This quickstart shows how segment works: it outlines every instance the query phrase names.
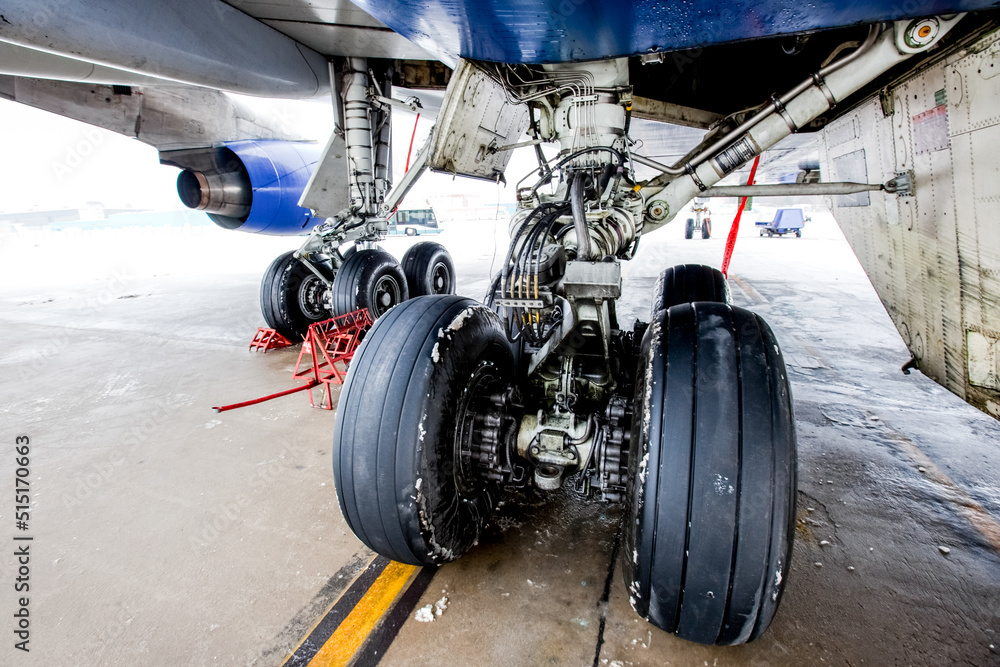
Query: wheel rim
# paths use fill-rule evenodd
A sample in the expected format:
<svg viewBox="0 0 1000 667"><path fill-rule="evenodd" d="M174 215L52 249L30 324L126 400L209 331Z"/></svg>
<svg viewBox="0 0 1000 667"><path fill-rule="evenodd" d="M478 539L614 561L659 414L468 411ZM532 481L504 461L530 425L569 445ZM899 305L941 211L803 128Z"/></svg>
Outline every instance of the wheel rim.
<svg viewBox="0 0 1000 667"><path fill-rule="evenodd" d="M327 310L324 306L324 296L329 287L317 276L312 274L304 277L298 291L298 302L300 310L308 319L315 320L320 320L327 314Z"/></svg>
<svg viewBox="0 0 1000 667"><path fill-rule="evenodd" d="M507 456L499 450L507 447L510 422L506 409L506 401L496 401L493 397L509 396L508 387L496 365L488 361L482 361L473 371L460 399L456 422L454 458L454 481L462 496L467 496L502 474L501 463Z"/></svg>
<svg viewBox="0 0 1000 667"><path fill-rule="evenodd" d="M375 312L373 314L376 318L387 312L390 308L397 304L401 301L401 287L394 277L390 275L384 275L377 280L373 289L372 308Z"/></svg>
<svg viewBox="0 0 1000 667"><path fill-rule="evenodd" d="M451 274L447 266L442 262L438 262L433 267L431 271L431 288L433 294L448 294L451 290Z"/></svg>

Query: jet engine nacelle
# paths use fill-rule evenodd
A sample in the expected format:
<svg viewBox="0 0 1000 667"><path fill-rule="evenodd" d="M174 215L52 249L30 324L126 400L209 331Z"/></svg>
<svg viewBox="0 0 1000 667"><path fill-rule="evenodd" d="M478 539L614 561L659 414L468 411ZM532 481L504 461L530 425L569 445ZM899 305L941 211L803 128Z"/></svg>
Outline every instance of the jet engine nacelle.
<svg viewBox="0 0 1000 667"><path fill-rule="evenodd" d="M309 232L322 218L313 217L309 210L297 204L318 162L321 146L314 143L278 141L248 140L229 143L220 147L161 152L161 162L182 168L177 183L178 193L183 203L190 208L205 211L214 222L223 228L272 235L297 235Z"/></svg>

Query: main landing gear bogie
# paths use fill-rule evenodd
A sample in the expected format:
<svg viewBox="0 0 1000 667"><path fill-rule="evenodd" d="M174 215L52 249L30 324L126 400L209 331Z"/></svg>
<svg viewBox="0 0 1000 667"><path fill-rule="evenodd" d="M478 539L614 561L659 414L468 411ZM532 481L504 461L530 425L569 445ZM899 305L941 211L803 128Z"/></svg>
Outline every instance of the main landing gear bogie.
<svg viewBox="0 0 1000 667"><path fill-rule="evenodd" d="M428 294L454 294L456 286L456 274L450 254L440 243L424 242L412 246L404 255L402 263L380 248L352 245L343 253L335 253L337 261L324 257L314 272L290 250L274 260L263 276L260 292L261 310L267 325L291 340L302 339L311 324L366 307L374 320L394 306L412 297Z"/></svg>

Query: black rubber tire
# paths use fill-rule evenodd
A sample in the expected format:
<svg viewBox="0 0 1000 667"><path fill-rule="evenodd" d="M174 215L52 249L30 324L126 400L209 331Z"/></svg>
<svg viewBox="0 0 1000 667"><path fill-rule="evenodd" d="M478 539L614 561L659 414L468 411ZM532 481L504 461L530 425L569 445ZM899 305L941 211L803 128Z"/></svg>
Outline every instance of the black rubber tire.
<svg viewBox="0 0 1000 667"><path fill-rule="evenodd" d="M686 222L685 231L685 239L692 239L694 231L694 218L688 218Z"/></svg>
<svg viewBox="0 0 1000 667"><path fill-rule="evenodd" d="M500 487L493 483L469 480L456 460L456 428L474 376L484 371L495 373L501 383L511 383L513 364L502 321L493 311L475 301L462 296L421 296L401 304L375 323L356 353L339 399L333 442L333 473L342 512L354 534L372 550L396 561L418 565L434 565L454 560L474 545L499 498Z"/></svg>
<svg viewBox="0 0 1000 667"><path fill-rule="evenodd" d="M330 318L330 314L319 297L326 289L322 281L298 260L294 258L294 251L289 251L276 258L266 270L262 279L260 291L260 304L262 313L267 325L292 341L300 340L307 332L310 324Z"/></svg>
<svg viewBox="0 0 1000 667"><path fill-rule="evenodd" d="M710 266L697 264L685 264L668 268L661 273L654 287L653 300L651 310L651 319L655 319L658 313L676 305L699 301L708 301L729 304L733 303L729 284L721 271Z"/></svg>
<svg viewBox="0 0 1000 667"><path fill-rule="evenodd" d="M797 229L795 232L797 238L801 238L802 234L802 233L801 229Z"/></svg>
<svg viewBox="0 0 1000 667"><path fill-rule="evenodd" d="M405 235L408 236L417 236L418 232L416 228L410 227L406 227L405 230Z"/></svg>
<svg viewBox="0 0 1000 667"><path fill-rule="evenodd" d="M739 308L711 302L674 306L652 322L643 339L635 399L621 564L633 609L656 626L688 640L706 644L740 644L757 638L767 629L777 609L788 574L795 524L796 484L796 442L790 390L782 357L769 327L757 315Z"/></svg>
<svg viewBox="0 0 1000 667"><path fill-rule="evenodd" d="M404 255L401 263L407 282L409 293L411 297L433 294L453 294L457 291L454 264L450 255L444 246L435 242L420 242L408 249Z"/></svg>
<svg viewBox="0 0 1000 667"><path fill-rule="evenodd" d="M408 299L409 295L405 276L399 264L393 256L383 250L369 249L358 251L350 255L340 267L333 284L333 310L336 315L341 315L367 307L372 320L377 319L392 307Z"/></svg>
<svg viewBox="0 0 1000 667"><path fill-rule="evenodd" d="M708 219L704 219L702 222L702 238L707 239L711 238L711 221Z"/></svg>

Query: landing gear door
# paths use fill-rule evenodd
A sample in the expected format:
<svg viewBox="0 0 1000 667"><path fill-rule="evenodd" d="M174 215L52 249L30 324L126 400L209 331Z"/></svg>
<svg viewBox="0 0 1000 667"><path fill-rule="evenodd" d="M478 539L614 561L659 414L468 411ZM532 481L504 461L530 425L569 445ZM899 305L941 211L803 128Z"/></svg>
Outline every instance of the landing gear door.
<svg viewBox="0 0 1000 667"><path fill-rule="evenodd" d="M428 166L433 170L464 176L495 181L502 178L511 154L510 150L496 151L501 147L516 143L528 125L528 107L524 104L510 102L502 86L471 61L462 59L451 78L433 137L432 150Z"/></svg>
<svg viewBox="0 0 1000 667"><path fill-rule="evenodd" d="M302 207L310 209L319 217L332 217L342 210L348 208L350 204L349 172L346 158L347 152L346 142L343 135L334 130L307 185L304 189L298 204Z"/></svg>

